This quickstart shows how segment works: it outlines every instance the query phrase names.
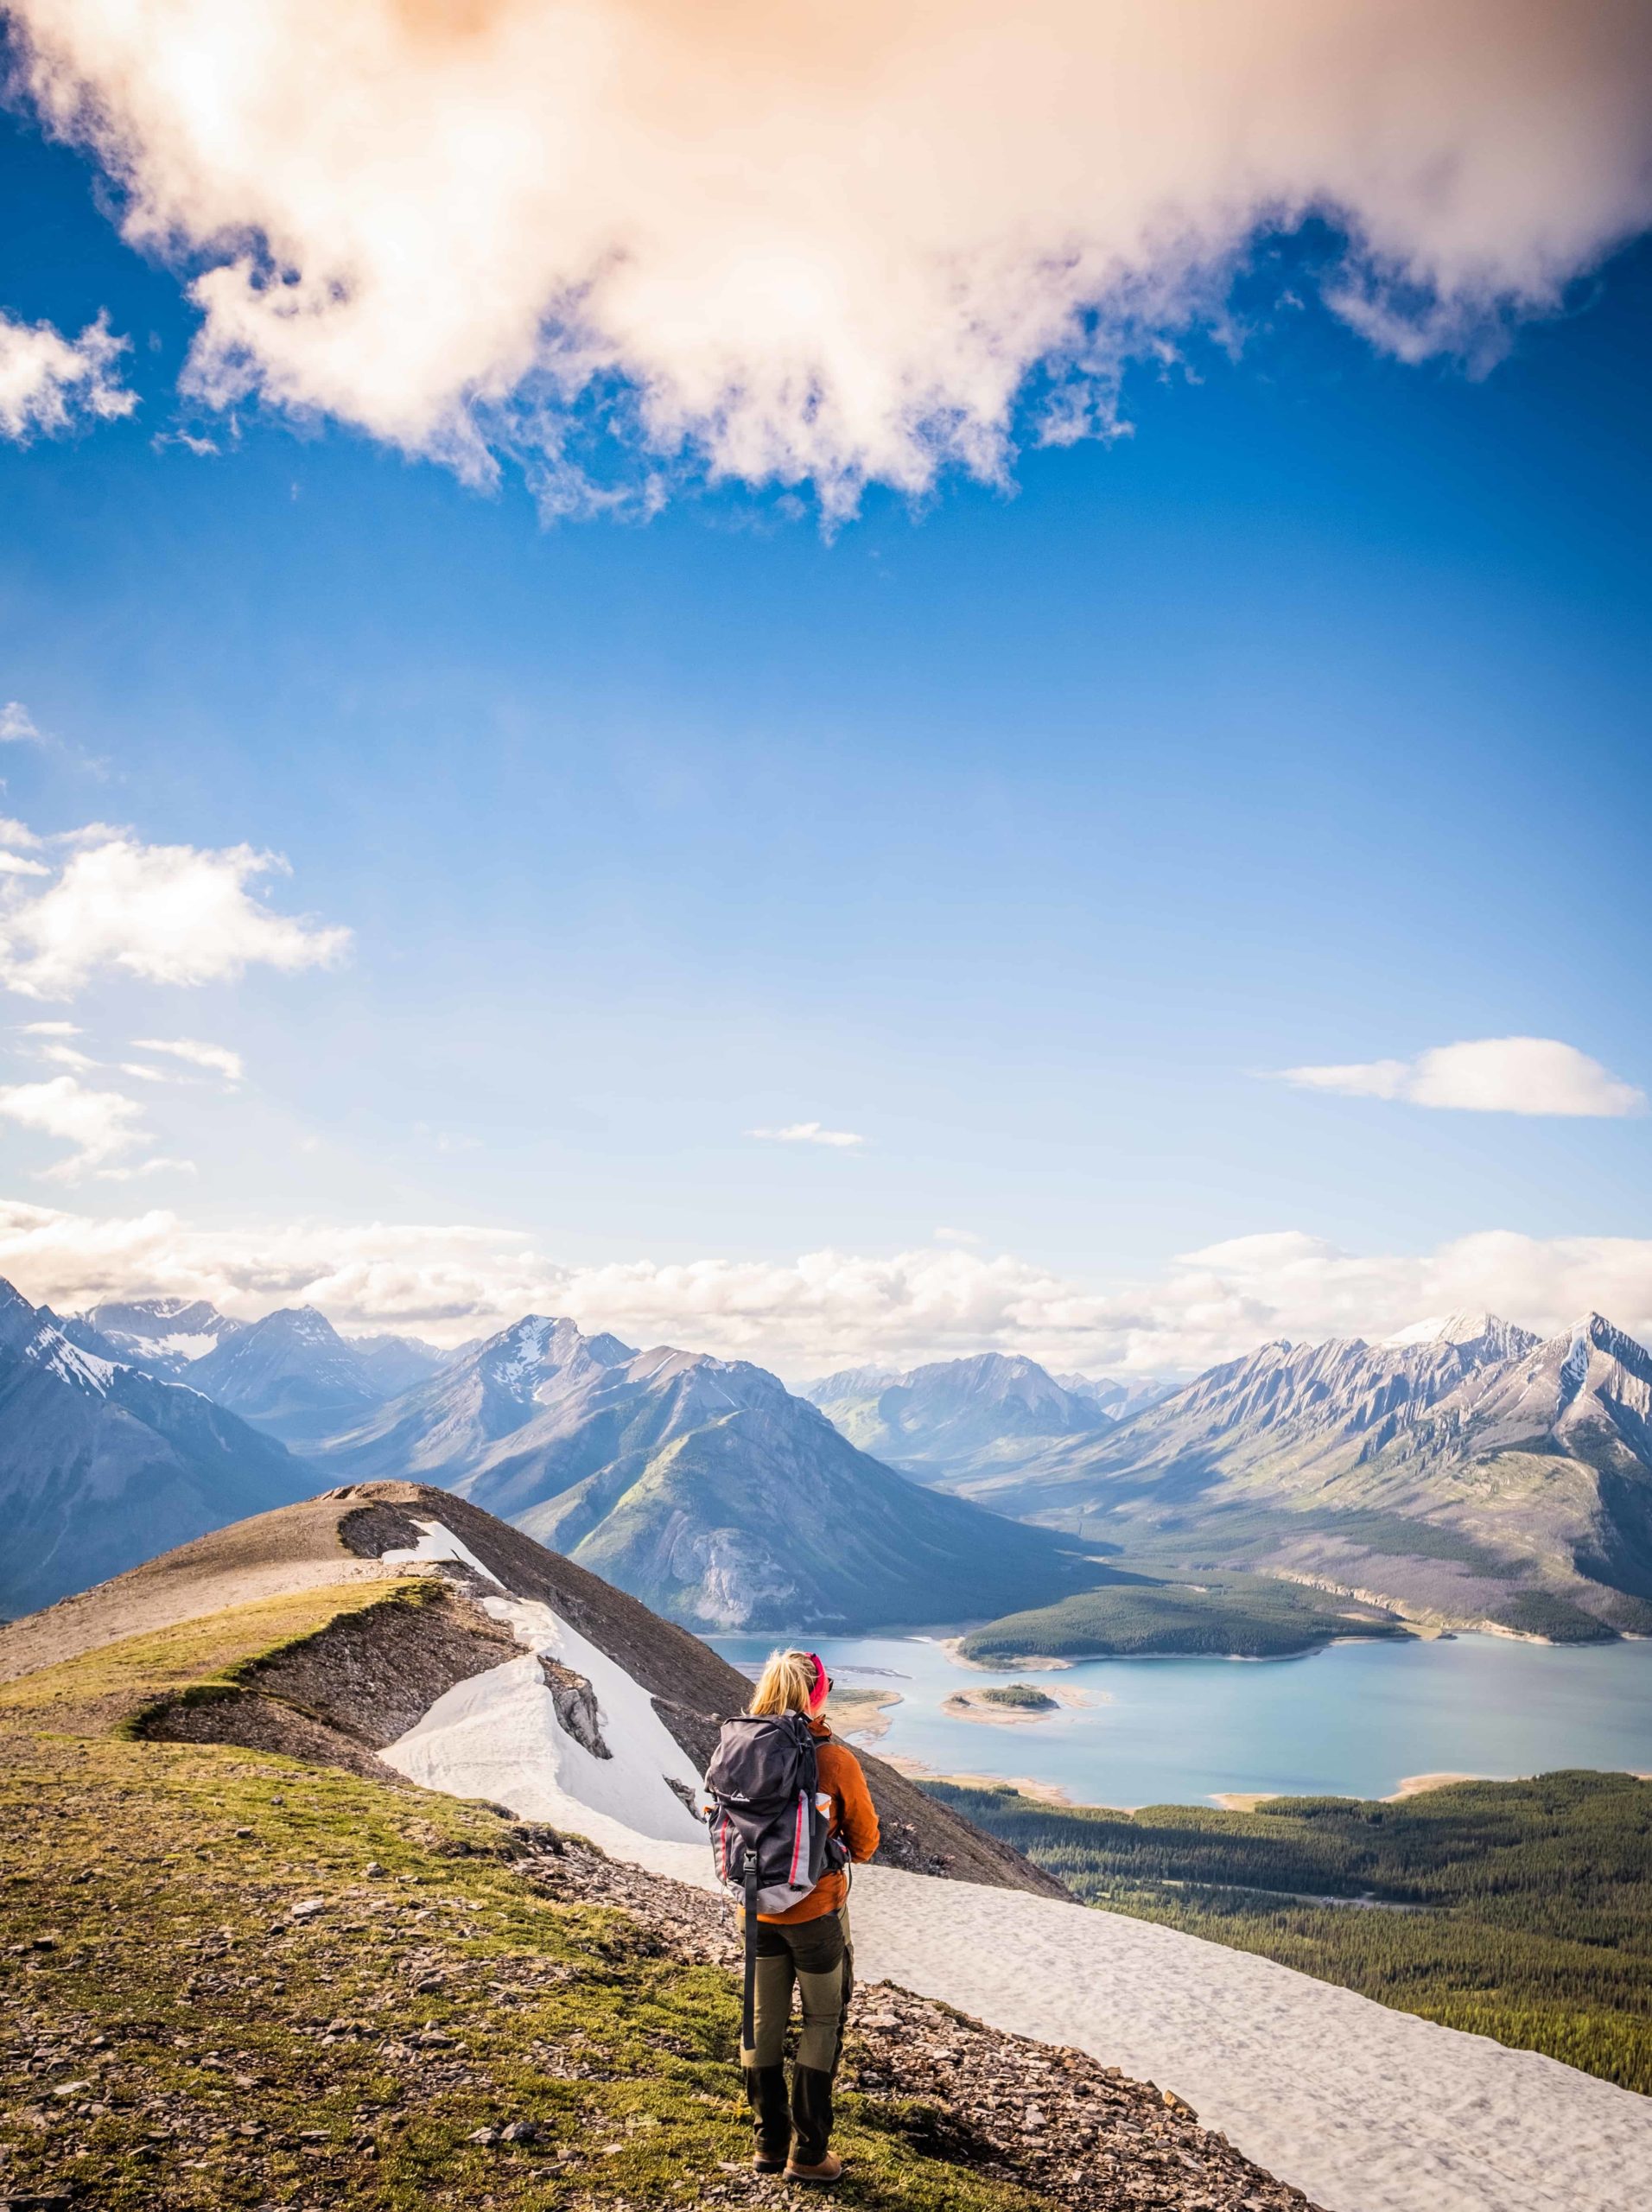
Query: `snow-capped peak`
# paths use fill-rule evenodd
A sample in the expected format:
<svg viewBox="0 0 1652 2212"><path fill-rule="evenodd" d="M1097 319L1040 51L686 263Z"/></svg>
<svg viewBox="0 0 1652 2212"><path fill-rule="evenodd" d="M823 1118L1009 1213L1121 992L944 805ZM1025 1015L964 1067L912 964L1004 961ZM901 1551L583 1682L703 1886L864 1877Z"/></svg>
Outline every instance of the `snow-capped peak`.
<svg viewBox="0 0 1652 2212"><path fill-rule="evenodd" d="M1396 1350L1430 1344L1464 1346L1485 1344L1500 1357L1517 1357L1534 1347L1539 1339L1532 1333L1481 1308L1426 1317L1380 1339L1376 1349Z"/></svg>

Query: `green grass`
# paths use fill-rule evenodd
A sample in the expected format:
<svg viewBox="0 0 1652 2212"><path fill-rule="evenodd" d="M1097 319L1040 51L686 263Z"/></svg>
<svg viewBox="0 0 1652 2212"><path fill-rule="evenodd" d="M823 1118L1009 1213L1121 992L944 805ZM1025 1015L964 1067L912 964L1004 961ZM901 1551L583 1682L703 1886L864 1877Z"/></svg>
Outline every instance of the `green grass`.
<svg viewBox="0 0 1652 2212"><path fill-rule="evenodd" d="M385 1605L419 1605L441 1600L442 1586L425 1577L344 1583L261 1600L118 1643L0 1686L0 1728L26 1724L73 1730L137 1732L155 1707L169 1702L196 1703L232 1694L247 1681L263 1661L319 1631L334 1619Z"/></svg>
<svg viewBox="0 0 1652 2212"><path fill-rule="evenodd" d="M144 1741L126 1730L154 1697L236 1682L259 1658L349 1607L418 1599L378 1584L276 1601L127 1643L9 1688L0 1713L0 2198L65 2189L110 2212L229 2212L256 2208L604 2208L629 2212L746 2195L749 2133L735 2061L739 1993L728 1973L674 1960L632 1916L547 1895L513 1866L523 1838L497 1811L233 1746ZM903 2138L895 2106L846 2094L839 2143L855 2169L842 2201L885 2212L1039 2212L1047 2200L925 2153ZM542 2131L530 2144L478 2145L471 2134L522 2119Z"/></svg>
<svg viewBox="0 0 1652 2212"><path fill-rule="evenodd" d="M1341 1636L1404 1636L1402 1624L1295 1585L1261 1577L1223 1575L1200 1590L1182 1584L1109 1586L999 1619L966 1635L960 1646L963 1657L978 1663L1012 1662L1030 1658L1198 1654L1255 1657L1281 1656L1308 1650Z"/></svg>
<svg viewBox="0 0 1652 2212"><path fill-rule="evenodd" d="M1645 2094L1652 2094L1652 1785L1629 1776L1573 1771L1526 1781L1461 1783L1392 1803L1341 1799L1275 1799L1250 1814L1167 1805L1127 1812L1052 1806L1010 1789L935 1783L932 1794L1050 1868L1086 1900L1262 1955L1408 2012L1549 2055Z"/></svg>

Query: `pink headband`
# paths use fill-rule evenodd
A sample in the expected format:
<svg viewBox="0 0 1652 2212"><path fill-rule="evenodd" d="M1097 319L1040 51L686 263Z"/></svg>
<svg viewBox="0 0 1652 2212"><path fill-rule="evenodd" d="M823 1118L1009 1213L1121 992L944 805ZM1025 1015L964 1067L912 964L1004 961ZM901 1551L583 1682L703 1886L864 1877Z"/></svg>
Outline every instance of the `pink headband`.
<svg viewBox="0 0 1652 2212"><path fill-rule="evenodd" d="M815 1680L810 1700L810 1711L816 1713L824 1704L828 1692L829 1677L823 1662L817 1654L811 1652L804 1655L811 1662L815 1671Z"/></svg>

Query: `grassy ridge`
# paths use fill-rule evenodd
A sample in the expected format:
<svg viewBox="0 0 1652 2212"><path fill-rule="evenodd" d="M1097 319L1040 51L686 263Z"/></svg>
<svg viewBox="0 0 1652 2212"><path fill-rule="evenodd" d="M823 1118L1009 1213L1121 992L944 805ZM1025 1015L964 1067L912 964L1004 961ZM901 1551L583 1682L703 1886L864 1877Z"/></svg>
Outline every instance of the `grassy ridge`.
<svg viewBox="0 0 1652 2212"><path fill-rule="evenodd" d="M1652 1785L1629 1776L1574 1771L1522 1782L1462 1783L1393 1803L1341 1799L1276 1799L1249 1815L1196 1807L1146 1807L1135 1814L1048 1805L1007 1787L931 1786L942 1801L1047 1866L1087 1900L1267 1956L1426 2018L1540 2051L1644 2094L1652 2094Z"/></svg>
<svg viewBox="0 0 1652 2212"><path fill-rule="evenodd" d="M961 1643L962 1656L979 1663L1010 1663L1036 1656L1066 1658L1115 1656L1193 1655L1271 1657L1304 1652L1342 1636L1400 1637L1408 1633L1402 1624L1369 1608L1267 1577L1229 1574L1214 1577L1205 1585L1133 1583L1095 1589L1042 1607L1007 1615L968 1634Z"/></svg>
<svg viewBox="0 0 1652 2212"><path fill-rule="evenodd" d="M129 1733L130 1719L155 1696L232 1687L258 1659L364 1605L419 1603L423 1592L378 1584L295 1594L116 1645L9 1686L0 1696L0 2200L73 2197L116 2212L239 2212L326 2205L391 2212L482 2207L627 2212L740 2196L728 2177L750 2155L736 2063L738 1993L725 1972L672 1959L630 1915L543 1895L514 1872L515 1828L493 1810L233 1746L145 1741ZM848 2201L894 2212L1047 2212L1048 2199L917 2149L890 2125L893 2105L847 2094L839 2135L857 2171ZM498 2139L511 2122L529 2123L528 2139Z"/></svg>

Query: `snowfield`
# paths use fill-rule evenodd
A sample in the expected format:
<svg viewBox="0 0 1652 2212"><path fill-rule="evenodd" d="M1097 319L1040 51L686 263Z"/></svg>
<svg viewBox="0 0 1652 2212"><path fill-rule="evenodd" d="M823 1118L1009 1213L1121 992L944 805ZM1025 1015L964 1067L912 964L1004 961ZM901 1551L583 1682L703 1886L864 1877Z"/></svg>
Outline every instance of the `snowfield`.
<svg viewBox="0 0 1652 2212"><path fill-rule="evenodd" d="M708 1855L702 1827L669 1785L668 1777L697 1795L702 1777L657 1715L648 1695L624 1669L540 1602L511 1598L459 1539L443 1529L423 1522L420 1546L384 1554L389 1564L447 1559L467 1566L501 1593L481 1599L486 1611L509 1627L526 1648L523 1657L457 1683L380 1757L412 1781L448 1795L486 1797L527 1818L581 1833L615 1857L633 1858L639 1843L696 1840L696 1855ZM559 1722L538 1657L546 1653L591 1681L610 1758L599 1758L568 1733Z"/></svg>
<svg viewBox="0 0 1652 2212"><path fill-rule="evenodd" d="M855 1871L851 1906L859 1981L888 1980L1013 2033L1081 2049L1130 2075L1175 2091L1250 2158L1331 2212L1622 2212L1652 2201L1652 2101L1546 2058L1415 2018L1268 1961L1127 1916L1016 1892L867 1866ZM483 1601L529 1648L523 1657L455 1687L382 1757L414 1781L456 1796L482 1797L586 1836L613 1855L715 1891L705 1836L664 1777L697 1788L699 1778L633 1679L543 1605L501 1596ZM592 1681L612 1758L599 1760L562 1730L536 1655L546 1650ZM386 1560L457 1560L500 1586L446 1529L423 1522L420 1547Z"/></svg>

